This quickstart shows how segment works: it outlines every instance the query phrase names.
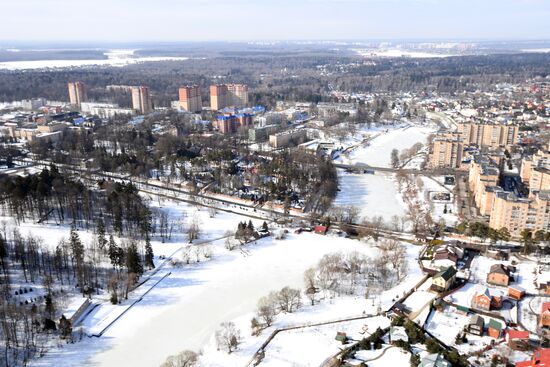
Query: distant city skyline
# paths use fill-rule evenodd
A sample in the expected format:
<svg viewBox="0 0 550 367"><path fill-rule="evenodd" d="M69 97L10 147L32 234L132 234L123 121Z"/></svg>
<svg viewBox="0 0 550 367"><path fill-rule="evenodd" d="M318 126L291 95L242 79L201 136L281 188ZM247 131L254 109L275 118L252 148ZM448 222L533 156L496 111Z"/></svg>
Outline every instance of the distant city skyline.
<svg viewBox="0 0 550 367"><path fill-rule="evenodd" d="M73 42L143 42L283 40L436 39L503 40L550 39L550 2L546 0L359 0L193 0L96 0L92 1L56 0L20 0L4 2L0 16L0 39L6 41Z"/></svg>

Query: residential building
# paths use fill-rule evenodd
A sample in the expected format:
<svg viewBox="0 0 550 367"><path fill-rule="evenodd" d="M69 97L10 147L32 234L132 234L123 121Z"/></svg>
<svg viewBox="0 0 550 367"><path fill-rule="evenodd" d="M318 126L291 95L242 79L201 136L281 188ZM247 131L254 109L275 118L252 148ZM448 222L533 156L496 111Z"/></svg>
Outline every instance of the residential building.
<svg viewBox="0 0 550 367"><path fill-rule="evenodd" d="M132 101L133 109L137 111L142 114L146 114L152 112L152 104L150 95L149 88L145 86L141 86L137 87L132 87Z"/></svg>
<svg viewBox="0 0 550 367"><path fill-rule="evenodd" d="M80 108L81 103L87 101L86 89L84 83L79 81L74 82L68 82L68 89L70 104L76 107Z"/></svg>
<svg viewBox="0 0 550 367"><path fill-rule="evenodd" d="M550 366L550 349L536 349L533 354L532 359L526 361L516 362L515 367L546 367Z"/></svg>
<svg viewBox="0 0 550 367"><path fill-rule="evenodd" d="M502 307L502 295L494 291L492 295L487 287L482 287L476 291L472 298L471 303L471 307L477 309L488 311L492 309L497 309Z"/></svg>
<svg viewBox="0 0 550 367"><path fill-rule="evenodd" d="M457 129L461 136L465 145L475 145L479 147L490 147L494 148L511 146L518 143L519 126L515 125L491 124L485 123L467 122L465 123L459 123Z"/></svg>
<svg viewBox="0 0 550 367"><path fill-rule="evenodd" d="M188 112L200 112L202 109L202 100L200 87L197 85L190 85L179 88L179 104L180 108Z"/></svg>
<svg viewBox="0 0 550 367"><path fill-rule="evenodd" d="M468 325L468 332L475 335L482 336L484 332L484 326L485 322L484 318L479 315L475 314L471 317L469 324Z"/></svg>
<svg viewBox="0 0 550 367"><path fill-rule="evenodd" d="M495 264L491 266L491 267L489 272L487 276L487 283L495 285L508 286L511 278L510 271L508 267L501 264Z"/></svg>
<svg viewBox="0 0 550 367"><path fill-rule="evenodd" d="M428 164L430 168L460 168L462 162L463 152L463 146L462 139L455 134L440 134L434 138L432 145Z"/></svg>
<svg viewBox="0 0 550 367"><path fill-rule="evenodd" d="M220 84L210 86L210 105L213 110L220 110L226 107L232 106L237 107L245 107L248 103L249 99L248 90L248 86L244 84Z"/></svg>
<svg viewBox="0 0 550 367"><path fill-rule="evenodd" d="M488 335L496 339L501 337L504 327L502 323L494 319L490 319L487 330L488 331Z"/></svg>
<svg viewBox="0 0 550 367"><path fill-rule="evenodd" d="M46 105L46 100L43 98L35 98L37 99L33 99L23 100L21 101L21 105L23 109L32 111L37 110Z"/></svg>
<svg viewBox="0 0 550 367"><path fill-rule="evenodd" d="M275 134L269 136L269 142L272 147L277 148L281 148L289 146L291 143L297 145L304 142L307 138L307 131L302 128L298 128L294 129L285 131Z"/></svg>
<svg viewBox="0 0 550 367"><path fill-rule="evenodd" d="M259 142L267 140L269 135L273 134L277 131L278 127L277 125L268 125L266 126L259 127L255 128L252 128L248 130L249 138L250 141L255 142Z"/></svg>
<svg viewBox="0 0 550 367"><path fill-rule="evenodd" d="M432 287L436 290L441 292L450 289L453 284L456 277L456 270L452 265L434 275L432 282Z"/></svg>
<svg viewBox="0 0 550 367"><path fill-rule="evenodd" d="M219 115L216 121L213 122L213 126L220 132L223 134L232 134L237 132L239 128L248 128L253 126L253 122L252 115L248 114L239 114L235 115L229 114L227 115Z"/></svg>
<svg viewBox="0 0 550 367"><path fill-rule="evenodd" d="M505 337L509 347L514 350L527 350L529 347L529 339L530 335L529 331L519 330L509 329L511 330L507 330Z"/></svg>

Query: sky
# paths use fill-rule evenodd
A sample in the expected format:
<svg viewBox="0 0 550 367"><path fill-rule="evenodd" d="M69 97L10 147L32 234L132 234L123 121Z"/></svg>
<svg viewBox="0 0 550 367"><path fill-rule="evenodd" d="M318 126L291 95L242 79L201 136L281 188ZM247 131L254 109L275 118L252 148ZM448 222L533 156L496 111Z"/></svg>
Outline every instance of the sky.
<svg viewBox="0 0 550 367"><path fill-rule="evenodd" d="M444 39L467 40L499 40L550 39L550 0L0 0L0 40L21 41L82 41L86 42L105 41L117 42L134 41L206 41L291 40L358 40L381 39Z"/></svg>

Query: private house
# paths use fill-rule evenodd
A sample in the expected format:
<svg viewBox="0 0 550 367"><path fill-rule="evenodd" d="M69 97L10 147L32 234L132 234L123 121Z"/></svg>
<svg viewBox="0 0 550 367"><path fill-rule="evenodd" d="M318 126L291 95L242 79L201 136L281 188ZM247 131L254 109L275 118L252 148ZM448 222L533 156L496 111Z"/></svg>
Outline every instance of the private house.
<svg viewBox="0 0 550 367"><path fill-rule="evenodd" d="M511 279L510 270L508 267L501 264L495 264L491 266L491 267L489 272L487 276L487 283L495 285L504 286L508 286Z"/></svg>
<svg viewBox="0 0 550 367"><path fill-rule="evenodd" d="M496 339L501 337L503 329L503 327L502 323L493 319L490 319L488 326L488 335Z"/></svg>
<svg viewBox="0 0 550 367"><path fill-rule="evenodd" d="M514 367L535 367L550 366L550 349L537 349L533 354L532 359L525 361L517 362Z"/></svg>
<svg viewBox="0 0 550 367"><path fill-rule="evenodd" d="M510 285L508 288L508 296L513 299L518 301L522 299L524 297L525 293L525 289L522 288L522 287L515 285Z"/></svg>
<svg viewBox="0 0 550 367"><path fill-rule="evenodd" d="M484 332L484 328L485 320L481 316L476 314L472 316L468 325L468 332L475 335L482 336Z"/></svg>
<svg viewBox="0 0 550 367"><path fill-rule="evenodd" d="M542 304L541 311L539 319L539 323L541 327L550 327L550 302L546 302Z"/></svg>
<svg viewBox="0 0 550 367"><path fill-rule="evenodd" d="M506 332L506 340L510 348L514 350L518 350L523 351L528 350L529 346L529 337L530 335L528 331L516 330L511 329Z"/></svg>
<svg viewBox="0 0 550 367"><path fill-rule="evenodd" d="M421 361L419 365L419 367L451 367L452 365L451 363L444 358L442 354L439 354L435 353L433 354L429 354L424 357Z"/></svg>
<svg viewBox="0 0 550 367"><path fill-rule="evenodd" d="M437 273L433 276L432 283L432 288L439 292L443 292L449 290L453 284L455 280L456 276L456 269L452 266L451 266Z"/></svg>
<svg viewBox="0 0 550 367"><path fill-rule="evenodd" d="M437 248L435 251L431 263L431 268L436 269L442 270L452 266L456 267L457 261L462 258L464 254L463 250L457 247L447 245Z"/></svg>
<svg viewBox="0 0 550 367"><path fill-rule="evenodd" d="M488 311L492 309L498 309L502 307L502 303L503 297L495 292L492 295L487 287L483 287L476 292L472 298L471 303L471 307L477 309L481 310Z"/></svg>

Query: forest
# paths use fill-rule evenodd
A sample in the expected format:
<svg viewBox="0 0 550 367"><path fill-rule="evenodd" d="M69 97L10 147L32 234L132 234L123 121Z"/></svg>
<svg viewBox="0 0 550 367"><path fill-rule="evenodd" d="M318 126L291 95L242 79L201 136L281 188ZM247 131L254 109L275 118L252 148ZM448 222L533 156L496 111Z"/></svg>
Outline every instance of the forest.
<svg viewBox="0 0 550 367"><path fill-rule="evenodd" d="M443 58L411 59L404 58L368 59L346 53L342 54L327 51L323 53L275 53L267 55L263 53L245 53L241 55L231 52L186 60L137 64L122 68L104 67L53 70L0 71L0 101L11 101L34 97L44 97L51 100L68 100L66 82L72 80L81 80L87 85L89 98L96 101L115 102L123 106L130 106L132 98L126 93L106 91L106 85L146 85L151 88L154 106L168 107L171 101L176 100L178 88L183 85L199 83L203 88L203 104L208 105L208 86L217 83L247 83L251 88L251 103L273 107L277 100L295 101L300 100L316 102L331 99L327 96L330 86L351 92L395 92L399 91L453 93L464 91L486 90L498 83L514 83L546 74L550 58L549 54L498 54L479 56L462 56ZM326 72L320 73L321 65ZM344 64L352 67L342 68Z"/></svg>

